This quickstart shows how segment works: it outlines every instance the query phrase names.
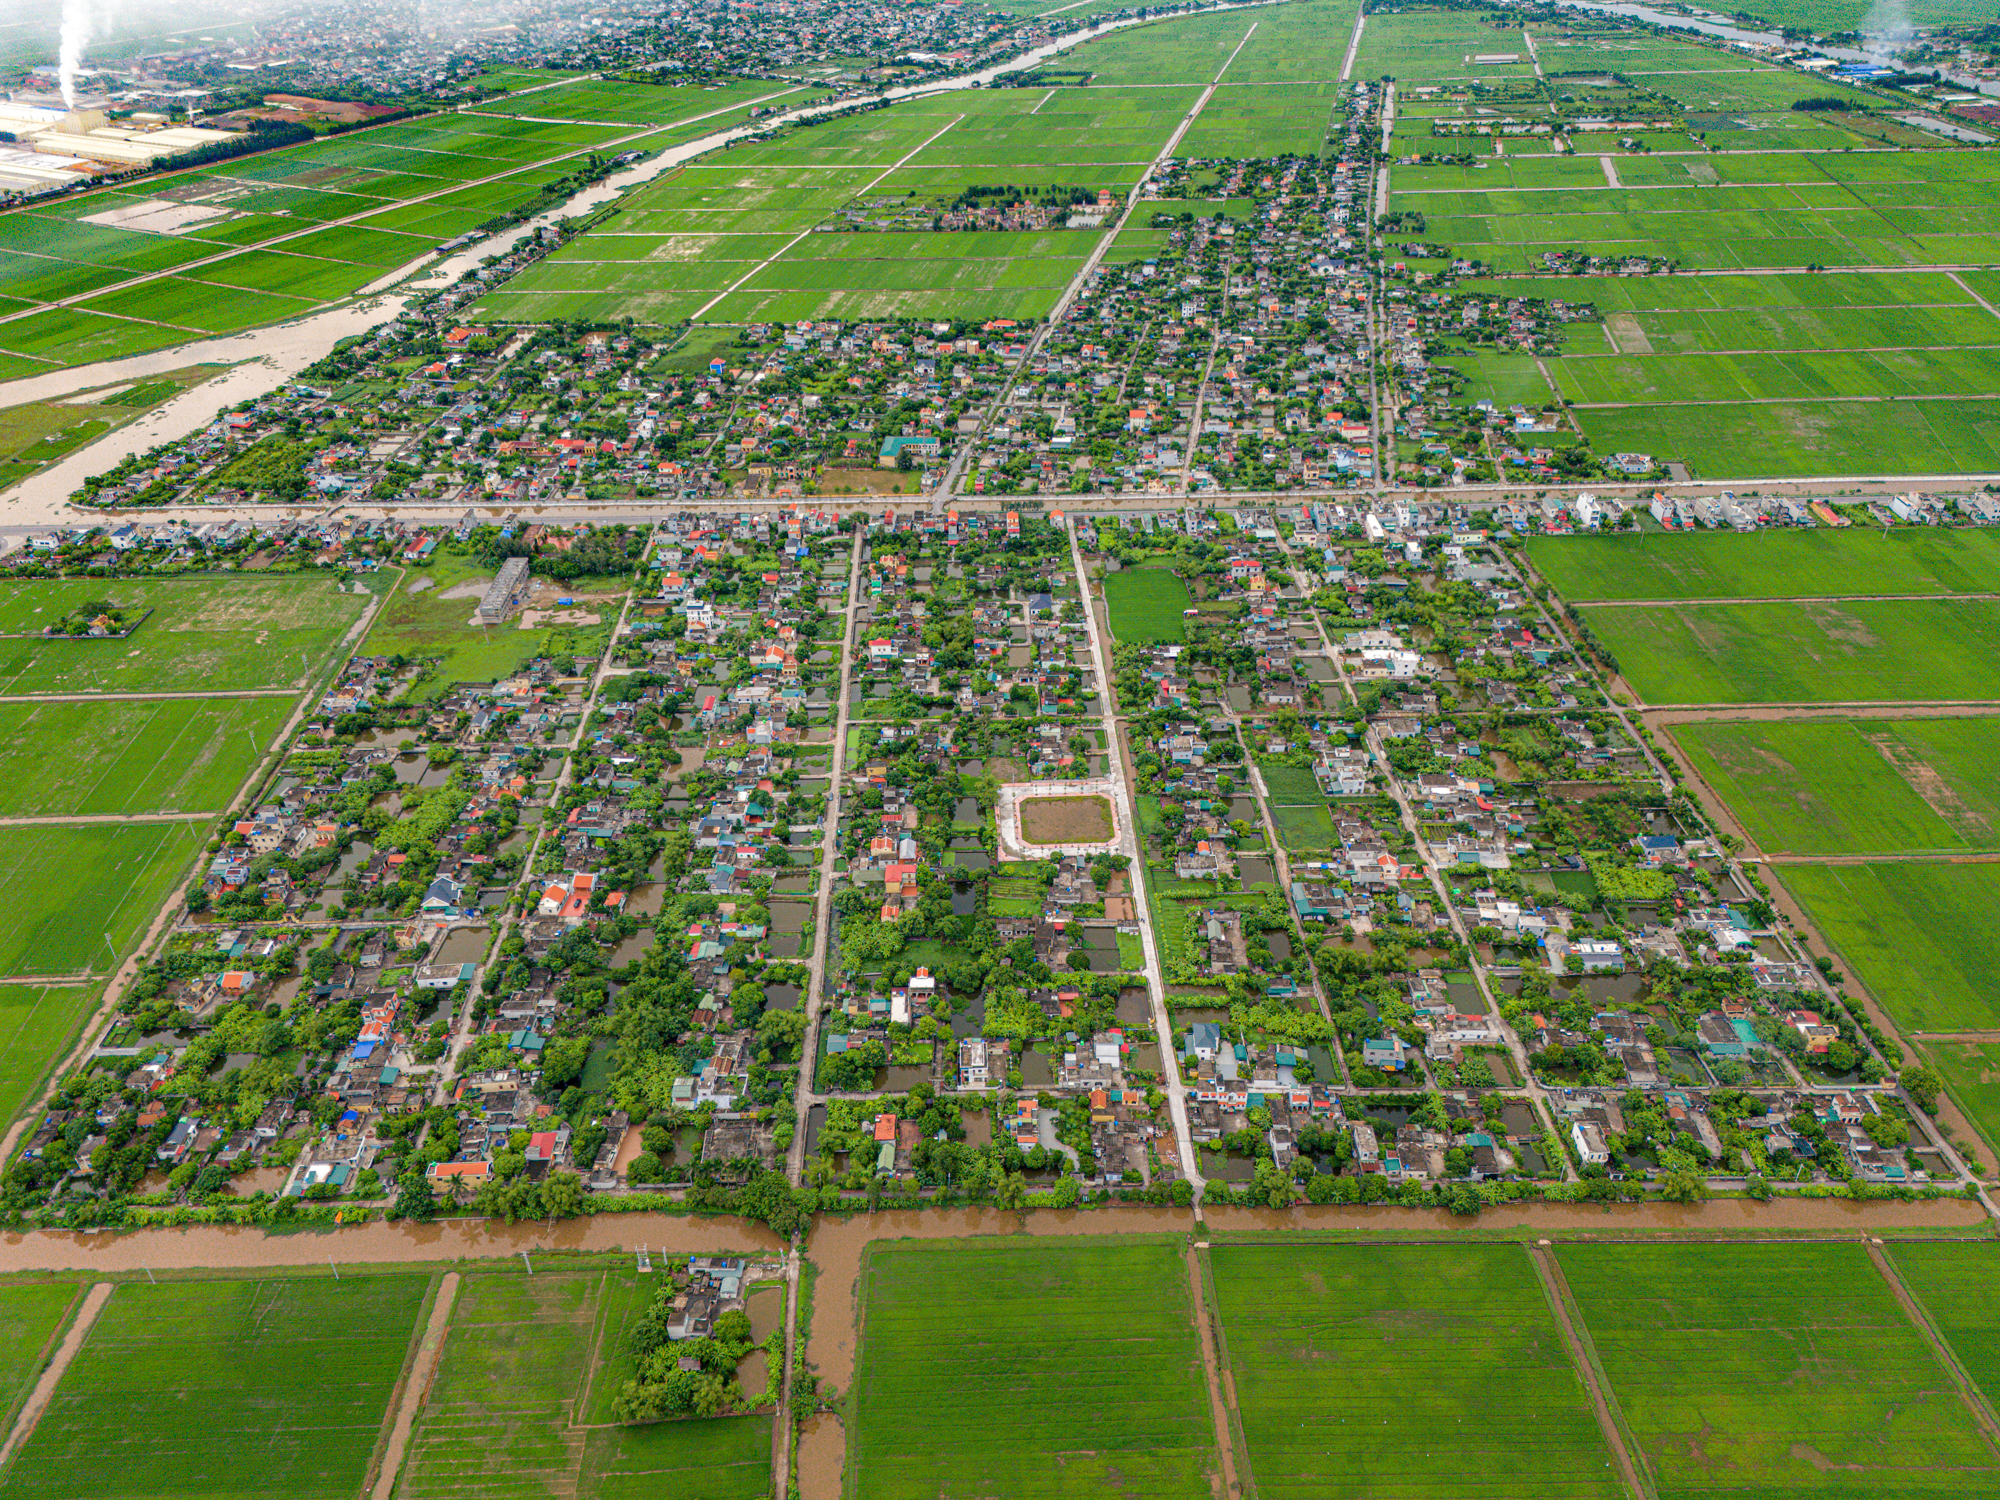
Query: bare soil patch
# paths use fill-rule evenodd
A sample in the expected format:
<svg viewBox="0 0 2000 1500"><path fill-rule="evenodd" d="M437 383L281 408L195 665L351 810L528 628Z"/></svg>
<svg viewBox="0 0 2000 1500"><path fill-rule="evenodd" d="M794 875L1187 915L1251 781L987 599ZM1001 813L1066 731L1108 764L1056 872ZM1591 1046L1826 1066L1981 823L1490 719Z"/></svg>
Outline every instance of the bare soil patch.
<svg viewBox="0 0 2000 1500"><path fill-rule="evenodd" d="M426 1326L400 1396L397 1413L371 1494L373 1500L386 1500L392 1495L417 1414L423 1406L440 1360L460 1279L457 1272L447 1272L441 1279Z"/></svg>
<svg viewBox="0 0 2000 1500"><path fill-rule="evenodd" d="M1031 799L1020 803L1022 834L1027 843L1042 844L1086 843L1107 841L1113 837L1115 829L1108 799L1100 796Z"/></svg>

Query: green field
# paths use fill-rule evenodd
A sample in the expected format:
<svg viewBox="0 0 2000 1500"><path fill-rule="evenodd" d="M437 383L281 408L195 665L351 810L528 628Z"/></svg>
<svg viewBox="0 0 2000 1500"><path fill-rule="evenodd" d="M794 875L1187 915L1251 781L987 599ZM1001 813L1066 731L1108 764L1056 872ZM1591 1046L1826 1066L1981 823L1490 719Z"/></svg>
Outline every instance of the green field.
<svg viewBox="0 0 2000 1500"><path fill-rule="evenodd" d="M179 699L22 702L0 701L0 814L11 817L223 811L291 714L292 700L280 696L247 699Z"/></svg>
<svg viewBox="0 0 2000 1500"><path fill-rule="evenodd" d="M1670 1245L1563 1245L1555 1251L1612 1390L1664 1497L1718 1495L1766 1500L1831 1493L1894 1498L1976 1492L2000 1483L2000 1464L1949 1378L1859 1244L1716 1244L1693 1249Z"/></svg>
<svg viewBox="0 0 2000 1500"><path fill-rule="evenodd" d="M1994 758L2000 754L2000 719L1973 717L1900 720L1723 721L1672 726L1671 731L1697 770L1741 819L1746 830L1765 853L1828 854L1923 852L2000 848L2000 782Z"/></svg>
<svg viewBox="0 0 2000 1500"><path fill-rule="evenodd" d="M593 661L602 651L609 620L616 617L624 593L604 600L605 623L595 627L522 629L519 616L495 627L469 625L477 596L442 597L446 594L490 582L492 573L472 557L441 556L431 566L408 573L384 605L361 649L366 654L397 654L437 660L436 668L411 695L419 700L438 696L456 684L491 682L510 675L537 656L574 653ZM588 588L579 584L574 595L580 604L594 602L591 595L605 585L593 582ZM423 592L411 592L411 584L426 579L431 586Z"/></svg>
<svg viewBox="0 0 2000 1500"><path fill-rule="evenodd" d="M1217 1307L1256 1490L1266 1500L1314 1500L1327 1495L1366 1495L1384 1500L1540 1496L1553 1500L1623 1496L1615 1466L1524 1246L1468 1245L1221 1245L1208 1252ZM1485 1421L1481 1408L1500 1395L1507 1419Z"/></svg>
<svg viewBox="0 0 2000 1500"><path fill-rule="evenodd" d="M2000 644L2000 602L1988 599L1921 599L1825 603L1686 604L1593 606L1583 610L1584 621L1611 652L1623 677L1648 704L1668 704L1979 700L1995 696L1992 662Z"/></svg>
<svg viewBox="0 0 2000 1500"><path fill-rule="evenodd" d="M25 1396L44 1356L52 1353L60 1330L72 1305L78 1301L82 1287L75 1282L35 1281L10 1284L0 1288L0 1409L11 1410L15 1401Z"/></svg>
<svg viewBox="0 0 2000 1500"><path fill-rule="evenodd" d="M1840 865L1789 864L1766 867L1795 894L1826 938L1899 1025L1918 1031L2000 1030L2000 979L1992 960L2000 929L2000 865L1899 861Z"/></svg>
<svg viewBox="0 0 2000 1500"><path fill-rule="evenodd" d="M444 1353L415 1429L397 1491L398 1500L567 1496L590 1500L746 1500L768 1494L771 1469L770 1419L750 1417L630 1426L613 1425L612 1402L631 1369L621 1350L628 1325L648 1304L659 1282L624 1268L614 1271L473 1274L462 1282L452 1310Z"/></svg>
<svg viewBox="0 0 2000 1500"><path fill-rule="evenodd" d="M2000 1313L1993 1295L1995 1273L2000 1270L2000 1248L1990 1243L1942 1243L1896 1242L1885 1249L1889 1259L1948 1347L1990 1404L2000 1397Z"/></svg>
<svg viewBox="0 0 2000 1500"><path fill-rule="evenodd" d="M93 1013L102 991L94 986L45 986L13 984L0 986L0 1126L12 1121L36 1096L38 1088Z"/></svg>
<svg viewBox="0 0 2000 1500"><path fill-rule="evenodd" d="M1114 637L1121 643L1150 644L1180 642L1184 637L1183 613L1192 603L1183 581L1167 569L1139 567L1106 574L1103 583L1109 619Z"/></svg>
<svg viewBox="0 0 2000 1500"><path fill-rule="evenodd" d="M1959 1142L1961 1146L1975 1151L1988 1171L2000 1157L2000 1043L1987 1043L1933 1041L1924 1043L1921 1050L1946 1084L1951 1099L1984 1138L1984 1148L1973 1142Z"/></svg>
<svg viewBox="0 0 2000 1500"><path fill-rule="evenodd" d="M1894 530L1781 529L1749 534L1714 532L1667 534L1648 532L1593 536L1529 538L1526 547L1531 562L1568 601L1743 599L1896 594L1944 594L2000 591L2000 534L1984 529L1899 528Z"/></svg>
<svg viewBox="0 0 2000 1500"><path fill-rule="evenodd" d="M1336 843L1335 829L1327 806L1323 803L1295 806L1275 806L1270 809L1272 820L1280 840L1288 851L1331 849Z"/></svg>
<svg viewBox="0 0 2000 1500"><path fill-rule="evenodd" d="M120 606L152 611L129 640L0 640L0 693L219 692L281 687L302 688L369 603L366 594L340 593L326 578L252 576L163 580L85 580L10 583L0 587L0 634L30 634L87 601L107 599Z"/></svg>
<svg viewBox="0 0 2000 1500"><path fill-rule="evenodd" d="M132 945L207 838L208 829L202 824L177 822L154 824L29 825L0 828L0 882L16 891L5 935L0 935L0 974L53 975L108 972Z"/></svg>
<svg viewBox="0 0 2000 1500"><path fill-rule="evenodd" d="M1281 764L1259 762L1259 770L1269 795L1269 800L1274 806L1313 803L1325 804L1326 799L1313 772L1307 769Z"/></svg>
<svg viewBox="0 0 2000 1500"><path fill-rule="evenodd" d="M359 1278L120 1284L62 1380L46 1413L0 1479L0 1495L73 1500L86 1473L88 1493L109 1500L160 1500L183 1496L349 1500L358 1492L382 1427L388 1399L408 1356L413 1327L430 1281L421 1275Z"/></svg>
<svg viewBox="0 0 2000 1500"><path fill-rule="evenodd" d="M863 1500L992 1495L1017 1500L1110 1493L1206 1500L1216 1459L1180 1244L1105 1238L1088 1240L879 1242L871 1247L862 1275L863 1311L847 1469L851 1494Z"/></svg>

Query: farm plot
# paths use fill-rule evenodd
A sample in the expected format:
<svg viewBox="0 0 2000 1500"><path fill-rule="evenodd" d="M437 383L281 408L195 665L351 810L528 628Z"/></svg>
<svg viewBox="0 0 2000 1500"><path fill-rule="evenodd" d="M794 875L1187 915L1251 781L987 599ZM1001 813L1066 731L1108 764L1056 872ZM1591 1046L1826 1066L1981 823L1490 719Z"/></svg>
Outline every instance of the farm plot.
<svg viewBox="0 0 2000 1500"><path fill-rule="evenodd" d="M1885 1251L1899 1275L1938 1330L1945 1343L1990 1402L2000 1398L2000 1315L1992 1294L1996 1272L2000 1272L2000 1248L1990 1243L1948 1243L1896 1242Z"/></svg>
<svg viewBox="0 0 2000 1500"><path fill-rule="evenodd" d="M1316 155L1325 149L1338 87L1334 83L1287 85L1226 84L1218 88L1178 148L1178 154L1189 157L1268 157L1291 154Z"/></svg>
<svg viewBox="0 0 2000 1500"><path fill-rule="evenodd" d="M1377 1246L1223 1245L1209 1250L1215 1300L1257 1493L1269 1500L1314 1500L1330 1494L1364 1494L1388 1500L1534 1495L1566 1500L1623 1495L1609 1452L1527 1253L1513 1244ZM1504 1390L1511 1419L1497 1426L1467 1418L1491 1392ZM1424 1368L1426 1379L1405 1383L1356 1378L1357 1370Z"/></svg>
<svg viewBox="0 0 2000 1500"><path fill-rule="evenodd" d="M1888 531L1813 529L1760 532L1630 533L1565 538L1536 536L1527 542L1528 557L1553 587L1569 602L1779 598L2000 591L2000 534L1984 529L1900 528Z"/></svg>
<svg viewBox="0 0 2000 1500"><path fill-rule="evenodd" d="M2000 470L2000 400L1972 397L1913 401L1789 401L1723 406L1662 406L1580 409L1574 415L1599 451L1637 451L1685 463L1694 476L1706 479L1758 479L1844 475L1984 474Z"/></svg>
<svg viewBox="0 0 2000 1500"><path fill-rule="evenodd" d="M86 602L106 598L118 606L153 611L128 640L0 640L0 694L205 691L216 692L303 686L367 606L367 596L341 592L318 577L252 577L169 580L88 580L0 584L0 633L28 635Z"/></svg>
<svg viewBox="0 0 2000 1500"><path fill-rule="evenodd" d="M761 101L796 94L802 99L808 96L796 89L765 80L729 79L712 86L685 84L635 84L605 79L581 79L524 95L493 101L479 106L479 115L638 125L667 125Z"/></svg>
<svg viewBox="0 0 2000 1500"><path fill-rule="evenodd" d="M72 1500L85 1473L90 1493L108 1500L141 1500L197 1494L216 1500L282 1495L297 1500L348 1500L357 1493L376 1444L389 1397L408 1355L413 1327L430 1282L419 1275L343 1279L121 1283L56 1390L52 1404L0 1479L0 1495Z"/></svg>
<svg viewBox="0 0 2000 1500"><path fill-rule="evenodd" d="M200 848L209 830L199 822L150 824L52 824L0 827L0 878L13 892L9 922L0 934L0 974L65 975L109 971L125 955Z"/></svg>
<svg viewBox="0 0 2000 1500"><path fill-rule="evenodd" d="M288 717L293 704L285 697L225 700L175 699L0 703L0 817L73 816L167 812L216 812L225 809Z"/></svg>
<svg viewBox="0 0 2000 1500"><path fill-rule="evenodd" d="M1333 848L1337 843L1334 826L1327 806L1321 803L1301 806L1275 806L1270 809L1273 823L1280 840L1288 851L1323 850Z"/></svg>
<svg viewBox="0 0 2000 1500"><path fill-rule="evenodd" d="M847 319L903 317L1039 317L1050 311L1098 238L1087 232L998 232L979 235L881 232L811 238L760 269L741 287L701 315L704 320L727 323L768 320L783 322L825 316Z"/></svg>
<svg viewBox="0 0 2000 1500"><path fill-rule="evenodd" d="M1101 1494L1112 1487L1165 1500L1206 1500L1216 1457L1180 1244L1120 1238L1090 1240L877 1242L862 1271L862 1320L847 1471L857 1500L897 1500L946 1494L1005 1495L1020 1500ZM967 1391L978 1392L979 1420L967 1420Z"/></svg>
<svg viewBox="0 0 2000 1500"><path fill-rule="evenodd" d="M1983 1152L1974 1143L1960 1142L1961 1147L1970 1147L1989 1165L2000 1153L2000 1043L1982 1042L1930 1041L1921 1045L1922 1053L1943 1080L1953 1102L1986 1140ZM1990 1388L2000 1392L2000 1382Z"/></svg>
<svg viewBox="0 0 2000 1500"><path fill-rule="evenodd" d="M1624 679L1650 704L1987 700L1994 694L1992 663L2000 642L2000 606L1988 599L1591 606L1582 611L1586 624L1611 652Z"/></svg>
<svg viewBox="0 0 2000 1500"><path fill-rule="evenodd" d="M37 1095L39 1088L95 1010L102 991L93 986L45 986L14 984L0 986L0 1123L11 1122Z"/></svg>
<svg viewBox="0 0 2000 1500"><path fill-rule="evenodd" d="M464 1279L453 1307L442 1360L415 1428L397 1493L401 1500L456 1500L468 1494L497 1497L678 1497L742 1500L768 1493L770 1469L769 1419L749 1418L630 1427L610 1425L617 1386L632 1373L620 1354L626 1330L651 1299L655 1285L629 1270L515 1276L510 1273L475 1274ZM702 1455L713 1442L713 1470L704 1480Z"/></svg>
<svg viewBox="0 0 2000 1500"><path fill-rule="evenodd" d="M1288 765L1260 762L1259 769L1271 802L1275 805L1322 803L1326 800L1315 774L1310 770Z"/></svg>
<svg viewBox="0 0 2000 1500"><path fill-rule="evenodd" d="M1827 1493L1904 1497L1956 1493L2000 1483L2000 1465L1949 1378L1859 1244L1564 1245L1556 1252L1611 1387L1663 1497L1717 1494L1796 1497Z"/></svg>
<svg viewBox="0 0 2000 1500"><path fill-rule="evenodd" d="M1183 580L1167 569L1142 567L1107 574L1103 582L1111 630L1119 642L1143 644L1177 642L1184 640L1183 613L1192 603Z"/></svg>
<svg viewBox="0 0 2000 1500"><path fill-rule="evenodd" d="M1830 943L1898 1024L1917 1033L2000 1029L2000 982L1991 957L2000 935L2000 865L1887 861L1863 864L1788 864L1766 867L1792 891Z"/></svg>
<svg viewBox="0 0 2000 1500"><path fill-rule="evenodd" d="M1513 78L1532 79L1535 71L1526 41L1518 25L1490 25L1481 17L1454 11L1373 14L1367 20L1352 75L1357 78L1395 77L1400 87L1445 81L1478 80L1497 82Z"/></svg>
<svg viewBox="0 0 2000 1500"><path fill-rule="evenodd" d="M0 1286L0 1409L11 1410L15 1400L24 1395L44 1355L51 1351L70 1307L80 1299L82 1284L70 1282L38 1282Z"/></svg>
<svg viewBox="0 0 2000 1500"><path fill-rule="evenodd" d="M0 352L50 367L118 357L307 313L376 279L371 267L404 265L506 208L526 202L569 168L558 161L633 133L632 127L449 114L304 143L295 148L176 178L167 189L99 195L10 215L0 227L0 295L34 305L102 291L85 306L46 310L0 324ZM185 266L211 258L185 275L125 286L135 276ZM307 235L312 224L362 216L365 224L341 224ZM231 297L214 297L210 283L237 288ZM250 249L284 237L282 252ZM421 197L421 207L394 206Z"/></svg>
<svg viewBox="0 0 2000 1500"><path fill-rule="evenodd" d="M2000 719L1972 718L1906 720L1731 721L1677 725L1671 730L1703 777L1742 819L1746 829L1765 853L1826 854L1929 852L2000 848L2000 781L1995 765Z"/></svg>

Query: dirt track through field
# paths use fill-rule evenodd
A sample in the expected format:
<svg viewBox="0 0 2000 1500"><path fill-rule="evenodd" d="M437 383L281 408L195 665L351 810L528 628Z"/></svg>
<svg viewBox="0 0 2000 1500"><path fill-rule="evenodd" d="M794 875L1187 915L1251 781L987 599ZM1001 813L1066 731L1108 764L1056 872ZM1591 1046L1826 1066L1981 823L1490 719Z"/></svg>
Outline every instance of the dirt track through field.
<svg viewBox="0 0 2000 1500"><path fill-rule="evenodd" d="M411 1367L375 1484L371 1492L371 1500L390 1500L405 1455L416 1418L423 1405L441 1359L451 1313L460 1283L459 1272L447 1272L440 1282L431 1313Z"/></svg>
<svg viewBox="0 0 2000 1500"><path fill-rule="evenodd" d="M1244 1492L1236 1474L1234 1446L1229 1412L1235 1405L1232 1386L1229 1399L1225 1400L1224 1383L1230 1378L1223 1370L1217 1347L1217 1338L1204 1294L1201 1263L1197 1249L1191 1244L1185 1252L1192 1317L1197 1327L1220 1472L1220 1494L1230 1500L1238 1500Z"/></svg>
<svg viewBox="0 0 2000 1500"><path fill-rule="evenodd" d="M91 1287L60 1347L38 1381L4 1445L0 1445L0 1466L4 1466L21 1444L25 1442L48 1407L63 1376L79 1351L114 1290L114 1283L100 1282Z"/></svg>
<svg viewBox="0 0 2000 1500"><path fill-rule="evenodd" d="M1600 1378L1594 1348L1587 1345L1587 1334L1571 1314L1572 1300L1560 1267L1553 1254L1545 1245L1529 1248L1529 1257L1541 1282L1572 1362L1586 1388L1604 1439L1617 1462L1629 1492L1640 1500L1649 1500L1656 1492L1649 1483L1643 1483Z"/></svg>

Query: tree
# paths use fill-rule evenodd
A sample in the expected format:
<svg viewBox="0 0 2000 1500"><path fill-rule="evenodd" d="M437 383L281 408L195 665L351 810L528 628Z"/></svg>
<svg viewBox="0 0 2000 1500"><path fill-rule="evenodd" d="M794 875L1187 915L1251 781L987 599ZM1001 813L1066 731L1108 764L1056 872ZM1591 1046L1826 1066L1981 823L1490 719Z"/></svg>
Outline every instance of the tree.
<svg viewBox="0 0 2000 1500"><path fill-rule="evenodd" d="M564 1218L577 1216L584 1211L585 1194L580 1176L573 1172L554 1172L541 1183L541 1201L545 1217Z"/></svg>
<svg viewBox="0 0 2000 1500"><path fill-rule="evenodd" d="M403 1172L399 1180L397 1196L387 1216L392 1220L406 1218L422 1222L433 1219L437 1213L438 1203L430 1182L421 1169L413 1166Z"/></svg>
<svg viewBox="0 0 2000 1500"><path fill-rule="evenodd" d="M1926 1113L1935 1116L1943 1086L1942 1080L1936 1072L1927 1066L1918 1065L1903 1069L1900 1076L1901 1086Z"/></svg>
<svg viewBox="0 0 2000 1500"><path fill-rule="evenodd" d="M1006 1173L996 1187L995 1198L997 1206L1004 1210L1020 1210L1025 1206L1026 1190L1024 1179L1020 1173Z"/></svg>
<svg viewBox="0 0 2000 1500"><path fill-rule="evenodd" d="M1708 1185L1705 1178L1698 1172L1690 1168L1682 1168L1666 1172L1661 1179L1661 1195L1667 1201L1688 1204L1695 1204L1706 1200L1709 1194Z"/></svg>

